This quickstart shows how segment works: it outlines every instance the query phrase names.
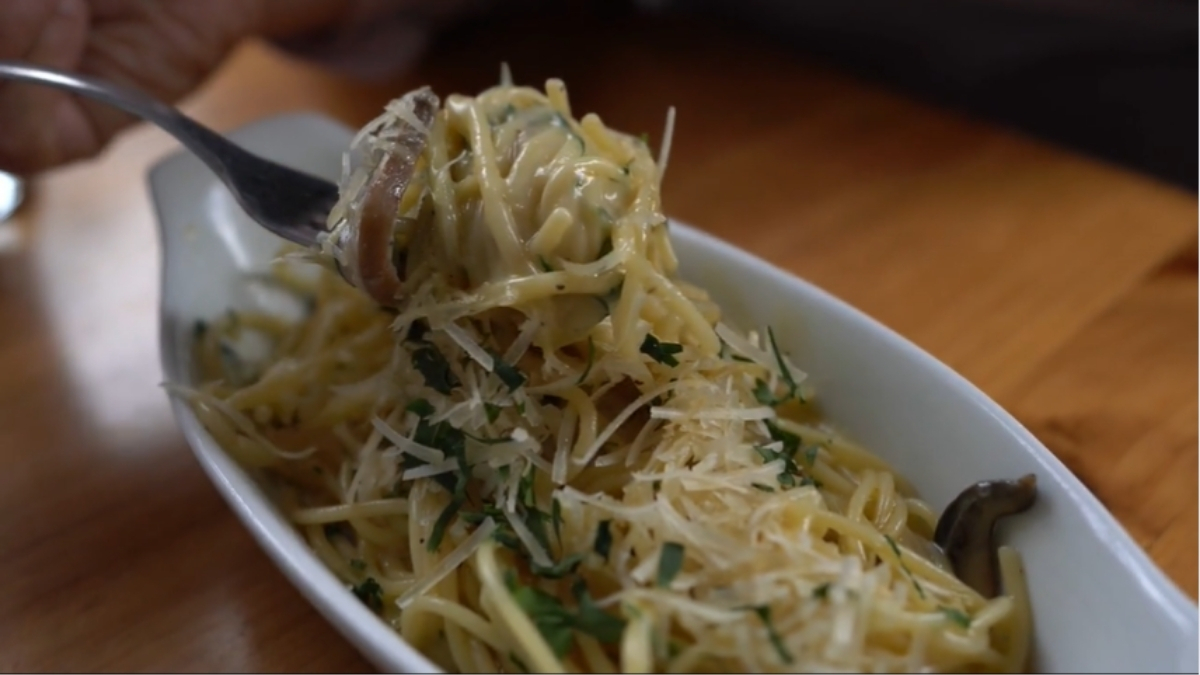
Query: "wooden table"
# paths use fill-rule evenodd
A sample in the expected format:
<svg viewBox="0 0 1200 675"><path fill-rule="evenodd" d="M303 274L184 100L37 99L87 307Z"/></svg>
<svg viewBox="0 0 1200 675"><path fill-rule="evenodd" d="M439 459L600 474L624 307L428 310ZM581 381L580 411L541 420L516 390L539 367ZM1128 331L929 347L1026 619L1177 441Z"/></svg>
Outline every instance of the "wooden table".
<svg viewBox="0 0 1200 675"><path fill-rule="evenodd" d="M898 330L975 382L1023 421L1091 488L1175 581L1194 597L1197 584L1197 199L1192 196L846 79L712 26L605 25L597 38L570 28L569 19L550 18L510 52L496 39L473 35L439 47L419 72L386 86L355 85L250 43L186 107L219 130L292 109L315 109L357 127L386 101L419 82L470 93L492 82L504 57L524 83L564 76L577 111L596 110L615 127L658 136L667 105L679 107L679 124L665 195L669 211L821 285ZM34 186L33 201L14 223L0 226L0 574L0 669L26 671L338 671L370 668L275 570L203 476L172 420L160 383L156 328L158 253L144 172L176 145L156 130L138 127L97 161L48 174Z"/></svg>

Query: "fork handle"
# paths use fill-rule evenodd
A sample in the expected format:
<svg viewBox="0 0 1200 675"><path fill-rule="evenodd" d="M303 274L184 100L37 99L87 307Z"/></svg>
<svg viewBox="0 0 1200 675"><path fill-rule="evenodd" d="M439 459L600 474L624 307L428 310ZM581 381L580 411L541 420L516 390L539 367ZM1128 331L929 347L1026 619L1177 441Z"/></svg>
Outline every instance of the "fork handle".
<svg viewBox="0 0 1200 675"><path fill-rule="evenodd" d="M230 143L220 135L183 114L175 108L137 90L83 75L32 65L17 61L0 60L0 78L48 86L72 92L110 105L156 125L171 135L197 156L227 185L230 178L227 162L239 153L249 154Z"/></svg>

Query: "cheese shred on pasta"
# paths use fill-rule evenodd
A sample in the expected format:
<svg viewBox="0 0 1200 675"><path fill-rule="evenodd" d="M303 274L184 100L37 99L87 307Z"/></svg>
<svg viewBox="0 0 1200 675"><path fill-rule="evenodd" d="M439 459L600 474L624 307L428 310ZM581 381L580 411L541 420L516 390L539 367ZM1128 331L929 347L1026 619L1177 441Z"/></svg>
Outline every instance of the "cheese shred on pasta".
<svg viewBox="0 0 1200 675"><path fill-rule="evenodd" d="M300 318L234 311L197 327L197 352L206 385L180 391L227 453L255 471L319 556L365 604L444 669L468 672L601 672L1018 671L1027 667L1031 625L1020 561L1010 548L1001 553L1005 590L986 599L957 579L933 542L934 513L886 463L823 425L802 371L779 348L769 327L747 331L726 324L704 290L680 280L659 193L673 116L657 163L645 141L607 128L596 114L574 117L563 82L551 80L542 91L505 82L474 97L454 95L442 101L424 89L393 102L355 138L321 258L336 262L323 267L281 258L269 284L299 299Z"/></svg>

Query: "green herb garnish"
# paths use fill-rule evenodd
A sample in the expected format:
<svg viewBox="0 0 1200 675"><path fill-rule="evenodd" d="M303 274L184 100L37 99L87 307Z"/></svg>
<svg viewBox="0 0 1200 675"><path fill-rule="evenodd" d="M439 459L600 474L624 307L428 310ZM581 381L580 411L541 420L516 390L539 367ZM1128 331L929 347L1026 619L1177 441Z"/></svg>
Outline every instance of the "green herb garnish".
<svg viewBox="0 0 1200 675"><path fill-rule="evenodd" d="M469 471L460 466L460 470L456 481L451 500L439 515L432 528L426 546L427 550L432 553L437 551L443 541L445 532L456 516L466 500L466 488L469 477Z"/></svg>
<svg viewBox="0 0 1200 675"><path fill-rule="evenodd" d="M487 419L490 424L495 423L501 413L501 407L495 404L489 403L484 403L484 407Z"/></svg>
<svg viewBox="0 0 1200 675"><path fill-rule="evenodd" d="M774 492L775 490L773 487L760 483L755 482L750 484L754 488L764 492Z"/></svg>
<svg viewBox="0 0 1200 675"><path fill-rule="evenodd" d="M604 520L599 523L593 545L593 551L607 561L610 551L612 543L611 524L612 520Z"/></svg>
<svg viewBox="0 0 1200 675"><path fill-rule="evenodd" d="M772 420L765 421L771 439L783 443L783 451L790 457L794 458L802 442L799 436L780 427Z"/></svg>
<svg viewBox="0 0 1200 675"><path fill-rule="evenodd" d="M424 342L424 339L429 330L428 324L421 320L415 320L410 324L405 336L405 341L410 342Z"/></svg>
<svg viewBox="0 0 1200 675"><path fill-rule="evenodd" d="M770 607L765 605L761 605L753 608L753 610L758 616L768 631L768 636L772 645L783 663L790 664L793 659L791 655L787 650L780 635L775 628L772 621Z"/></svg>
<svg viewBox="0 0 1200 675"><path fill-rule="evenodd" d="M509 576L510 593L517 605L528 615L551 649L558 658L562 658L570 649L573 641L572 628L572 615L557 598L538 589L520 584L513 576Z"/></svg>
<svg viewBox="0 0 1200 675"><path fill-rule="evenodd" d="M788 387L788 398L792 397L797 394L798 386L790 370L787 366L782 354L778 347L773 329L774 328L768 327L768 339L780 370L781 375Z"/></svg>
<svg viewBox="0 0 1200 675"><path fill-rule="evenodd" d="M575 571L584 559L586 554L582 553L576 553L565 557L561 560L548 566L539 565L535 563L531 563L531 571L538 576L550 579L560 579L575 572Z"/></svg>
<svg viewBox="0 0 1200 675"><path fill-rule="evenodd" d="M449 395L460 383L446 358L433 344L426 343L412 352L412 365L423 377L427 386L444 395Z"/></svg>
<svg viewBox="0 0 1200 675"><path fill-rule="evenodd" d="M781 443L782 450L774 450L766 446L756 446L755 449L766 464L778 460L782 461L784 468L777 476L780 485L788 488L797 486L796 476L801 475L801 471L795 460L795 456L799 450L801 438L796 435L781 428L772 421L768 420L765 424L772 439Z"/></svg>
<svg viewBox="0 0 1200 675"><path fill-rule="evenodd" d="M924 590L916 578L903 560L901 551L894 539L885 533L884 538L895 555L902 569L909 578L920 598L924 599L925 595Z"/></svg>
<svg viewBox="0 0 1200 675"><path fill-rule="evenodd" d="M776 407L793 398L803 402L803 398L800 391L799 386L790 370L787 366L782 353L777 345L773 329L768 327L769 342L783 381L786 386L786 391L782 396L778 396L770 385L764 380L756 378L753 394L759 403L767 406ZM733 355L734 360L750 361L750 360Z"/></svg>
<svg viewBox="0 0 1200 675"><path fill-rule="evenodd" d="M674 542L666 542L661 549L656 580L656 586L667 588L682 568L684 560L684 548L681 544Z"/></svg>
<svg viewBox="0 0 1200 675"><path fill-rule="evenodd" d="M572 593L578 604L578 613L573 624L576 629L593 637L602 644L611 644L619 642L625 627L625 621L600 609L592 599L584 581L580 579L572 586Z"/></svg>
<svg viewBox="0 0 1200 675"><path fill-rule="evenodd" d="M515 366L504 361L498 354L492 353L493 359L493 372L507 387L510 392L514 391L525 383L527 378Z"/></svg>
<svg viewBox="0 0 1200 675"><path fill-rule="evenodd" d="M964 629L969 629L971 624L971 617L960 610L953 608L943 606L939 606L939 611L950 621Z"/></svg>
<svg viewBox="0 0 1200 675"><path fill-rule="evenodd" d="M577 581L571 589L579 608L575 611L569 610L555 597L538 589L522 585L512 573L505 578L514 600L531 619L556 656L562 658L572 647L574 630L590 635L603 644L612 644L619 641L625 626L624 620L603 611L595 604L582 580Z"/></svg>
<svg viewBox="0 0 1200 675"><path fill-rule="evenodd" d="M435 410L432 404L427 400L422 398L412 400L406 407L405 410L415 414L421 418L425 418L434 414Z"/></svg>
<svg viewBox="0 0 1200 675"><path fill-rule="evenodd" d="M815 464L819 451L819 446L813 445L805 449L804 456L805 461L808 466L812 466Z"/></svg>
<svg viewBox="0 0 1200 675"><path fill-rule="evenodd" d="M641 353L648 355L654 360L659 363L674 367L680 365L675 355L683 351L683 345L676 343L662 342L653 335L648 333L645 338L640 348Z"/></svg>
<svg viewBox="0 0 1200 675"><path fill-rule="evenodd" d="M555 534L555 538L561 545L561 530L562 522L561 503L557 498L553 498L551 505L551 512L550 516L552 525Z"/></svg>
<svg viewBox="0 0 1200 675"><path fill-rule="evenodd" d="M826 599L831 588L831 584L828 582L823 582L814 588L812 595L817 599Z"/></svg>
<svg viewBox="0 0 1200 675"><path fill-rule="evenodd" d="M761 379L756 379L753 394L755 398L760 404L773 407L777 406L782 401L775 396L767 382Z"/></svg>
<svg viewBox="0 0 1200 675"><path fill-rule="evenodd" d="M382 588L374 578L369 577L361 583L352 587L352 591L356 597L374 612L379 613L383 607L383 603Z"/></svg>

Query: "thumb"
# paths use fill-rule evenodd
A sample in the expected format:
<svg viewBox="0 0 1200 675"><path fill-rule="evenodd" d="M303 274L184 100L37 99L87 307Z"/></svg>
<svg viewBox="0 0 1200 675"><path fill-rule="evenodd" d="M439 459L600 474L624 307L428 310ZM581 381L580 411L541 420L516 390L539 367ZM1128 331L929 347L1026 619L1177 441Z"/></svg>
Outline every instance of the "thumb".
<svg viewBox="0 0 1200 675"><path fill-rule="evenodd" d="M99 140L74 99L68 94L42 85L0 82L0 169L21 173L32 173L94 152L99 146ZM20 59L35 65L65 70L75 69L79 64L86 41L88 25L88 8L84 0L64 0L29 3L19 0L0 11L5 34L14 33L14 40L0 39L5 57ZM30 3L41 7L29 9Z"/></svg>

